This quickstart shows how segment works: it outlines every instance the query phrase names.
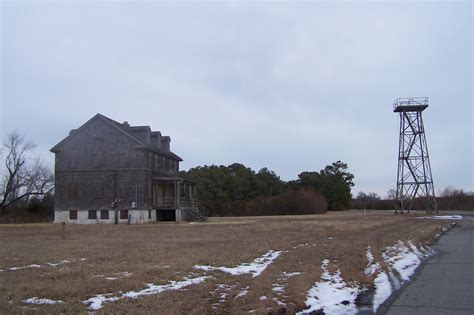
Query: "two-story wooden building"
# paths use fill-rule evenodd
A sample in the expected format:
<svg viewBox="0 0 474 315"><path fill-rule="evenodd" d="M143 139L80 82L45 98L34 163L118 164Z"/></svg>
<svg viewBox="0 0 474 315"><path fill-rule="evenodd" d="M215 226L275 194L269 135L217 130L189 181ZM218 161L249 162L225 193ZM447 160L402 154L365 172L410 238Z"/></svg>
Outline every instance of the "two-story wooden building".
<svg viewBox="0 0 474 315"><path fill-rule="evenodd" d="M55 156L55 222L78 223L142 223L157 221L205 220L207 216L205 209L198 207L195 183L178 177L179 164L183 160L170 150L170 137L164 136L158 131L152 131L149 126L130 126L127 122L119 123L98 113L78 129L71 130L68 136L51 149Z"/></svg>

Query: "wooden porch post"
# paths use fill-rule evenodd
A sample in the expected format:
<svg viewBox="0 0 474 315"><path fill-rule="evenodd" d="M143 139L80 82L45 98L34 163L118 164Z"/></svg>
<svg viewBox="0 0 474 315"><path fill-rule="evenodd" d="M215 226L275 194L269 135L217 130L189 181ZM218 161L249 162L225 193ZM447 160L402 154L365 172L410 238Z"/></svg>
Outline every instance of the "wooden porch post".
<svg viewBox="0 0 474 315"><path fill-rule="evenodd" d="M181 222L181 215L180 198L181 191L180 183L178 180L175 184L175 188L176 202L176 208L177 206L176 214L176 218L177 222Z"/></svg>

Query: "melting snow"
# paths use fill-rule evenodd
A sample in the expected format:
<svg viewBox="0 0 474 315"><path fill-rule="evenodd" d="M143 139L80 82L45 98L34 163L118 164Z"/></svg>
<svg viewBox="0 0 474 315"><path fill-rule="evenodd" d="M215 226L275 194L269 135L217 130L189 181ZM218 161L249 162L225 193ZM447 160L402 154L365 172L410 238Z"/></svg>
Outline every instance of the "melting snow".
<svg viewBox="0 0 474 315"><path fill-rule="evenodd" d="M49 263L47 264L53 267L58 267L56 266L64 264L68 263L71 263L71 261L67 260L62 260L62 261L55 263Z"/></svg>
<svg viewBox="0 0 474 315"><path fill-rule="evenodd" d="M273 284L272 289L272 291L276 293L281 294L285 292L284 287L283 285L277 284Z"/></svg>
<svg viewBox="0 0 474 315"><path fill-rule="evenodd" d="M283 277L287 278L299 275L302 273L300 272L283 272L282 275Z"/></svg>
<svg viewBox="0 0 474 315"><path fill-rule="evenodd" d="M380 272L374 280L375 292L373 300L373 312L375 313L379 306L382 304L389 298L393 291L388 275L384 272Z"/></svg>
<svg viewBox="0 0 474 315"><path fill-rule="evenodd" d="M406 247L402 241L400 241L393 246L387 248L386 252L382 254L384 260L388 263L390 268L396 270L402 280L405 281L409 280L414 273L416 269L420 264L421 262L420 258L407 247Z"/></svg>
<svg viewBox="0 0 474 315"><path fill-rule="evenodd" d="M34 264L30 264L32 265L17 267L12 267L7 269L13 271L14 271L22 269L35 268L41 268L42 266L43 265Z"/></svg>
<svg viewBox="0 0 474 315"><path fill-rule="evenodd" d="M84 304L88 304L90 309L97 310L103 307L103 304L107 302L111 302L126 298L137 298L141 296L152 295L160 294L165 291L174 290L180 290L188 286L201 283L210 277L204 276L200 277L191 279L187 279L180 281L173 281L166 285L162 285L148 284L146 289L139 291L130 291L117 296L112 296L112 294L102 294L94 296L83 302Z"/></svg>
<svg viewBox="0 0 474 315"><path fill-rule="evenodd" d="M248 286L244 288L235 296L234 300L235 299L237 299L242 297L248 294L249 290L248 292L249 286Z"/></svg>
<svg viewBox="0 0 474 315"><path fill-rule="evenodd" d="M60 304L64 303L63 301L59 300L55 300L44 298L33 297L22 301L27 304L35 304L39 305L44 304L49 304L51 305L56 304Z"/></svg>
<svg viewBox="0 0 474 315"><path fill-rule="evenodd" d="M420 219L432 219L449 220L462 220L463 218L463 216L459 215L444 215L440 216L433 216L417 217Z"/></svg>
<svg viewBox="0 0 474 315"><path fill-rule="evenodd" d="M374 257L371 251L371 247L369 246L368 245L366 255L368 262L368 264L364 272L367 276L374 274L376 272L380 269L380 265L378 263L374 262Z"/></svg>
<svg viewBox="0 0 474 315"><path fill-rule="evenodd" d="M207 265L195 265L194 268L207 271L219 270L233 275L238 275L250 273L252 276L254 278L258 276L281 254L281 251L276 251L270 250L265 254L261 257L257 258L250 263L245 263L232 268L228 267L218 267Z"/></svg>
<svg viewBox="0 0 474 315"><path fill-rule="evenodd" d="M329 260L325 259L322 263L321 267L323 271L320 282L318 282L308 291L307 295L306 304L309 308L298 313L299 314L306 314L323 309L325 314L356 314L357 312L355 301L359 291L359 287L348 287L341 277L339 269L334 273L330 273L328 270Z"/></svg>
<svg viewBox="0 0 474 315"><path fill-rule="evenodd" d="M400 289L402 283L400 282L399 278L403 281L408 281L420 264L422 259L432 256L434 252L431 248L421 246L418 248L414 245L412 241L408 241L409 249L401 240L398 243L393 246L387 248L385 252L382 255L387 264L389 269L388 273L382 271L380 265L376 262L374 263L373 257L369 246L367 253L369 264L366 270L366 274L370 275L378 272L374 282L375 291L373 301L373 313L388 299L394 290ZM391 271L393 270L397 271L397 276Z"/></svg>
<svg viewBox="0 0 474 315"><path fill-rule="evenodd" d="M266 296L262 296L258 299L261 301L267 300L267 297Z"/></svg>

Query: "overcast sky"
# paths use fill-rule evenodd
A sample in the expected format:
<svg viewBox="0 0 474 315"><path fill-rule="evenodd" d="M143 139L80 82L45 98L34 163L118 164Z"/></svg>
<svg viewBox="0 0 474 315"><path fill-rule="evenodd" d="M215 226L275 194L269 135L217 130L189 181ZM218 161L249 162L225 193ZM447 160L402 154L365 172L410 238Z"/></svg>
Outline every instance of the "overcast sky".
<svg viewBox="0 0 474 315"><path fill-rule="evenodd" d="M301 171L318 171L337 159L346 162L355 176L354 194L372 191L384 196L396 183L398 144L398 116L392 112L392 103L399 96L429 96L430 106L423 114L436 191L449 185L473 192L473 123L472 2L323 2L289 3L145 2L17 2L1 1L1 83L0 130L2 137L15 128L38 144L38 152L53 167L53 154L47 151L68 134L69 130L78 127L98 112L120 122L127 120L133 125L148 125L172 138L172 150L183 158L182 170L199 165L242 163L256 170L267 166L286 180L295 179Z"/></svg>

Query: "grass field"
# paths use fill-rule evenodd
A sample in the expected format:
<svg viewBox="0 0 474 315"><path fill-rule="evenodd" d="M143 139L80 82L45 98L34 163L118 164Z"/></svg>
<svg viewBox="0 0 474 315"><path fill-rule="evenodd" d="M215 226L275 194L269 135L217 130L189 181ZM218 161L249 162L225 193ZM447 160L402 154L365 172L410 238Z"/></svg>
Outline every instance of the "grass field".
<svg viewBox="0 0 474 315"><path fill-rule="evenodd" d="M397 242L410 240L415 244L430 242L446 221L424 219L403 215L396 216L386 212L363 212L351 211L305 216L223 218L211 218L207 223L162 223L147 225L66 225L65 240L61 236L61 226L52 224L0 225L0 313L85 313L91 310L84 301L96 295L109 294L101 297L121 296L124 292L144 290L148 284L167 285L172 281L184 281L188 278L206 277L201 283L187 286L181 290L169 290L156 294L106 301L98 312L139 314L146 313L180 314L245 313L293 313L304 309L308 290L319 280L322 272L321 263L325 258L330 260L329 269L333 271L339 269L345 282L370 286L374 279L364 273L367 263L367 246L371 247L376 260L383 264L382 251ZM219 271L207 271L194 268L195 264L232 267L259 258L270 250L283 252L256 278L251 274L233 275ZM64 303L51 305L28 304L23 301L33 297L52 299Z"/></svg>

